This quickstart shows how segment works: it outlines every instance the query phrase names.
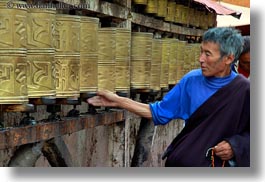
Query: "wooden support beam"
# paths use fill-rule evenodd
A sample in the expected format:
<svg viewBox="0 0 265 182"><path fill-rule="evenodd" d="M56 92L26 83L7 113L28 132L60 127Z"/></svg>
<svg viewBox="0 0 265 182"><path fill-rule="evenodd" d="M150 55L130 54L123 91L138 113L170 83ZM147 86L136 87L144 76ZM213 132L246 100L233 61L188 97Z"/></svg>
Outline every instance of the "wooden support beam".
<svg viewBox="0 0 265 182"><path fill-rule="evenodd" d="M79 117L68 118L64 118L60 121L50 122L46 123L46 122L39 123L35 125L31 125L23 127L10 128L0 131L0 150L14 147L26 144L31 143L48 140L52 138L69 134L82 130L95 127L101 125L109 125L118 122L124 121L125 119L124 110L118 109L114 110L114 109L107 112L103 112L98 114L92 115L83 115Z"/></svg>

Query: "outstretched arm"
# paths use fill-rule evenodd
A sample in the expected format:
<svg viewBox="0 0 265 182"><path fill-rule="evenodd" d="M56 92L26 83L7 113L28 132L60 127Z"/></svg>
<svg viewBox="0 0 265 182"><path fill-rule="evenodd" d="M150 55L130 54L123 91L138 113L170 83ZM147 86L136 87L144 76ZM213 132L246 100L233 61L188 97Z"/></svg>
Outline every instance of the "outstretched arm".
<svg viewBox="0 0 265 182"><path fill-rule="evenodd" d="M113 93L109 91L98 91L97 96L90 98L87 101L88 103L93 105L96 106L113 107L117 107L125 109L142 117L144 117L150 119L152 118L152 116L150 108L148 104L141 103L128 98L118 96L118 95Z"/></svg>

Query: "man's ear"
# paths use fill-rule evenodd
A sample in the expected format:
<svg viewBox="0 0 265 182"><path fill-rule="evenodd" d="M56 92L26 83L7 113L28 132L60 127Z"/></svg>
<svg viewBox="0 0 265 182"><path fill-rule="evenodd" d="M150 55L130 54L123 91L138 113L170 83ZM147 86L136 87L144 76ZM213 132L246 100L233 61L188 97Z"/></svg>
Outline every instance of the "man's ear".
<svg viewBox="0 0 265 182"><path fill-rule="evenodd" d="M231 64L234 60L235 56L231 54L227 56L225 56L225 58L224 62L227 64Z"/></svg>

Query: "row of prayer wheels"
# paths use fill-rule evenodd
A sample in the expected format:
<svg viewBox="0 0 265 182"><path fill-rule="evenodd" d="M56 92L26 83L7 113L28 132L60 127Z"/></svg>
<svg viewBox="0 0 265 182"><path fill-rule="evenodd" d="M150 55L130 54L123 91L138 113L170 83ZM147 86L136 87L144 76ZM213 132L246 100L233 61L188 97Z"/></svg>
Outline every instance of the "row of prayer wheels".
<svg viewBox="0 0 265 182"><path fill-rule="evenodd" d="M52 97L59 98L78 98L83 93L94 93L98 90L107 89L114 92L128 93L131 88L159 90L164 87L168 87L169 84L175 84L183 76L184 72L195 67L195 52L198 52L199 48L196 44L189 44L184 41L179 41L176 39L154 39L152 33L138 32L132 32L128 29L111 27L105 28L99 28L99 19L94 17L81 16L61 14L56 14L56 10L52 9L7 9L4 1L0 1L0 23L1 27L0 36L0 104L23 104L28 102L30 98Z"/></svg>
<svg viewBox="0 0 265 182"><path fill-rule="evenodd" d="M177 4L175 1L171 0L134 0L133 2L136 4L141 5L145 5L145 13L152 14L158 17L163 17L165 21L177 23L186 25L190 25L195 27L199 27L203 29L207 29L210 27L214 27L216 22L216 14L207 12L183 5L184 4Z"/></svg>

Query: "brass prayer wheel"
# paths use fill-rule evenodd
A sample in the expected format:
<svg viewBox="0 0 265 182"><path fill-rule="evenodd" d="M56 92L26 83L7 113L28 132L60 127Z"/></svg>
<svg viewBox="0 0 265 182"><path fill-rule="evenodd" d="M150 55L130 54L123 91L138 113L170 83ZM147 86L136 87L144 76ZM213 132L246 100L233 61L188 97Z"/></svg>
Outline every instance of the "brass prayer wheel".
<svg viewBox="0 0 265 182"><path fill-rule="evenodd" d="M176 4L176 3L172 1L168 1L167 8L167 14L165 18L165 22L166 21L174 22L175 18Z"/></svg>
<svg viewBox="0 0 265 182"><path fill-rule="evenodd" d="M56 84L56 98L76 98L80 96L80 48L79 44L80 36L80 16L70 15L58 14L56 15L55 38L55 52Z"/></svg>
<svg viewBox="0 0 265 182"><path fill-rule="evenodd" d="M175 14L175 18L174 22L177 23L182 23L180 24L184 23L182 21L182 11L181 13L183 5L179 4L176 4L175 9L176 7Z"/></svg>
<svg viewBox="0 0 265 182"><path fill-rule="evenodd" d="M162 43L161 39L153 39L152 42L152 51L151 68L150 89L152 89L154 91L159 91L160 89L160 81L161 67L162 49Z"/></svg>
<svg viewBox="0 0 265 182"><path fill-rule="evenodd" d="M185 49L187 42L188 41L178 41L177 52L177 82L179 82L179 80L183 77L184 73L184 66L183 68L184 62L184 57Z"/></svg>
<svg viewBox="0 0 265 182"><path fill-rule="evenodd" d="M115 89L117 93L119 92L128 93L130 89L130 60L131 40L131 31L130 29L120 28L116 28L116 49L115 68L115 81L116 79L115 85Z"/></svg>
<svg viewBox="0 0 265 182"><path fill-rule="evenodd" d="M27 74L28 94L29 98L36 98L46 96L55 96L56 92L55 91L55 65L54 61L55 51L53 43L54 39L53 40L55 21L55 16L56 10L50 9L39 9L36 8L32 9L28 9L27 34L27 59L28 69Z"/></svg>
<svg viewBox="0 0 265 182"><path fill-rule="evenodd" d="M184 74L188 73L192 68L192 65L194 61L194 56L195 58L194 52L192 50L192 45L188 43L187 43L185 47L184 56L184 62L183 66Z"/></svg>
<svg viewBox="0 0 265 182"><path fill-rule="evenodd" d="M169 60L169 74L168 83L172 85L175 85L177 82L177 52L178 40L173 38L169 41L171 41L170 51Z"/></svg>
<svg viewBox="0 0 265 182"><path fill-rule="evenodd" d="M132 32L132 37L131 58L131 88L136 89L149 89L150 87L150 74L151 68L152 48L152 41L153 35L152 33L140 32Z"/></svg>
<svg viewBox="0 0 265 182"><path fill-rule="evenodd" d="M145 9L146 13L155 14L157 13L158 9L158 4L157 0L147 0L147 4Z"/></svg>
<svg viewBox="0 0 265 182"><path fill-rule="evenodd" d="M167 4L168 0L158 0L158 5L157 16L160 17L166 17L167 15Z"/></svg>
<svg viewBox="0 0 265 182"><path fill-rule="evenodd" d="M0 2L0 40L0 104L23 104L28 102L27 87L27 68L26 55L27 51L26 49L27 39L26 41L27 33L27 10L24 8L17 9L15 8L8 8L6 4L10 1L5 0ZM15 1L12 3L26 3L21 1Z"/></svg>
<svg viewBox="0 0 265 182"><path fill-rule="evenodd" d="M161 68L160 87L163 88L168 88L169 72L169 64L170 52L170 48L171 44L170 39L163 39L162 42L162 55Z"/></svg>
<svg viewBox="0 0 265 182"><path fill-rule="evenodd" d="M80 37L80 93L85 93L87 92L94 93L97 91L98 87L98 34L99 20L98 18L90 17L86 17L82 16L81 18Z"/></svg>
<svg viewBox="0 0 265 182"><path fill-rule="evenodd" d="M105 28L99 28L98 33L98 49L99 47L98 56L98 90L108 90L114 92L115 92L115 64L116 44L116 28L107 27Z"/></svg>

